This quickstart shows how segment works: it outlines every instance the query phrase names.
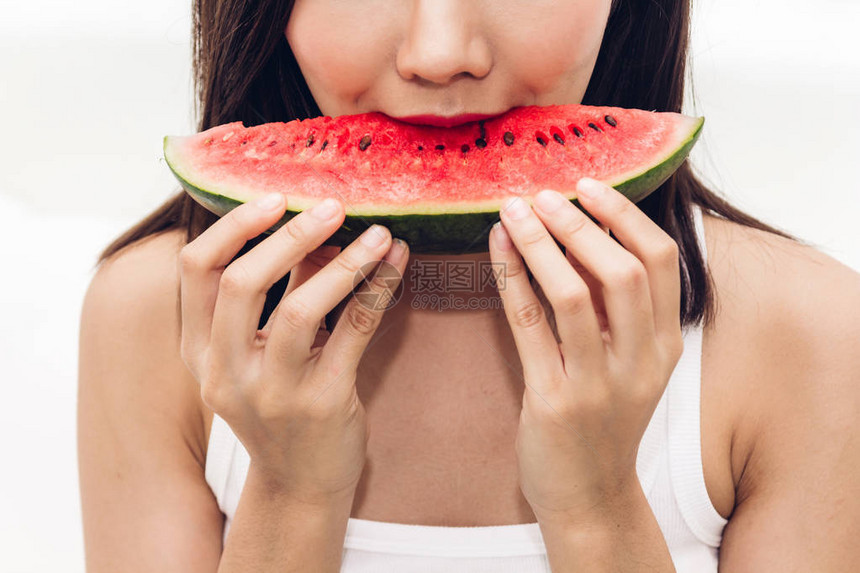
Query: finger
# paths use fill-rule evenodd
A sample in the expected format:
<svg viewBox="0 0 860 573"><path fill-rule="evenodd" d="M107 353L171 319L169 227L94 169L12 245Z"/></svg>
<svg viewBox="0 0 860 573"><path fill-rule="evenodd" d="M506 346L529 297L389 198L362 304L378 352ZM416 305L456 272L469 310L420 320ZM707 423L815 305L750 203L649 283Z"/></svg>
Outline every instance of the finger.
<svg viewBox="0 0 860 573"><path fill-rule="evenodd" d="M257 340L257 330L268 290L310 252L319 247L340 225L344 216L343 204L334 199L328 212L324 202L307 211L301 212L228 266L222 275L213 316L211 345L218 356L238 356L255 348Z"/></svg>
<svg viewBox="0 0 860 573"><path fill-rule="evenodd" d="M588 286L591 294L592 301L600 326L602 335L606 344L611 341L605 303L603 296L602 286L598 280L576 259L567 247L565 247L565 255L571 265L577 273L581 276ZM599 226L604 233L609 233L608 228L603 225Z"/></svg>
<svg viewBox="0 0 860 573"><path fill-rule="evenodd" d="M180 258L180 289L183 355L196 356L209 345L220 281L226 266L248 241L258 236L273 225L282 216L285 204L283 196L275 194L275 204L267 205L262 200L246 203L238 206L220 218L196 238L182 248Z"/></svg>
<svg viewBox="0 0 860 573"><path fill-rule="evenodd" d="M295 267L291 271L287 286L281 300L304 283L318 272L334 259L342 250L340 247L332 245L324 245L310 253ZM319 329L325 332L326 326L324 317L320 323ZM321 336L319 332L317 336Z"/></svg>
<svg viewBox="0 0 860 573"><path fill-rule="evenodd" d="M568 199L554 191L542 191L535 197L536 211L547 227L582 265L600 282L610 331L610 346L626 356L634 356L642 346L644 341L654 341L654 322L645 268L637 258L614 241Z"/></svg>
<svg viewBox="0 0 860 573"><path fill-rule="evenodd" d="M553 390L555 382L560 373L564 373L564 365L557 342L546 317L545 311L529 281L524 261L510 235L504 228L504 221L493 225L489 242L491 261L502 266L503 288L498 288L505 314L513 335L523 369L524 377L529 380L530 387L541 395Z"/></svg>
<svg viewBox="0 0 860 573"><path fill-rule="evenodd" d="M605 303L603 299L602 286L592 274L573 255L569 249L565 248L565 257L573 268L582 278L588 287L591 297L592 305L596 314L601 333L605 342L609 343L611 340L609 336L609 327L606 312Z"/></svg>
<svg viewBox="0 0 860 573"><path fill-rule="evenodd" d="M398 239L391 246L379 266L373 269L354 296L351 297L320 355L320 367L322 372L354 372L367 346L378 328L384 313L394 303L392 298L402 280L409 258L408 244Z"/></svg>
<svg viewBox="0 0 860 573"><path fill-rule="evenodd" d="M675 341L680 330L680 303L681 297L679 252L677 243L661 228L625 196L614 189L593 180L581 180L580 185L597 190L597 196L593 198L582 195L580 200L589 212L609 228L622 245L643 264L647 274L656 335L661 340Z"/></svg>
<svg viewBox="0 0 860 573"><path fill-rule="evenodd" d="M289 271L289 276L287 285L281 298L281 300L314 275L338 255L342 248L334 245L323 245L309 253ZM271 318L277 310L278 304L270 314L269 318L261 331L267 335L270 332L272 323ZM319 327L325 328L324 320Z"/></svg>
<svg viewBox="0 0 860 573"><path fill-rule="evenodd" d="M341 252L341 248L333 245L323 245L311 252L290 271L290 276L284 294L286 296L304 283L323 268Z"/></svg>
<svg viewBox="0 0 860 573"><path fill-rule="evenodd" d="M365 268L367 264L381 259L391 247L391 234L385 226L375 225L368 229L320 271L282 299L277 312L273 314L273 325L267 341L266 359L276 368L295 368L308 359L310 351L320 325L326 314L350 293L361 280L359 270Z"/></svg>
<svg viewBox="0 0 860 573"><path fill-rule="evenodd" d="M513 197L501 211L502 221L518 251L537 280L553 308L567 373L572 374L575 368L587 368L594 361L602 359L604 349L598 320L593 307L588 286L572 267L542 222L522 197Z"/></svg>

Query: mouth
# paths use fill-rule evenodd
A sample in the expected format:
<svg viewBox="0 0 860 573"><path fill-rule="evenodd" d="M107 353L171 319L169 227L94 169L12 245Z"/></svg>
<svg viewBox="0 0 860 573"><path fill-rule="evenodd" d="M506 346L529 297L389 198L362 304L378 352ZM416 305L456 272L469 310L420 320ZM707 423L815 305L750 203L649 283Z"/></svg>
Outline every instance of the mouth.
<svg viewBox="0 0 860 573"><path fill-rule="evenodd" d="M424 115L418 115L399 117L392 116L393 119L404 122L417 125L425 125L439 127L455 127L467 123L489 119L503 114L481 114L469 113L452 116Z"/></svg>

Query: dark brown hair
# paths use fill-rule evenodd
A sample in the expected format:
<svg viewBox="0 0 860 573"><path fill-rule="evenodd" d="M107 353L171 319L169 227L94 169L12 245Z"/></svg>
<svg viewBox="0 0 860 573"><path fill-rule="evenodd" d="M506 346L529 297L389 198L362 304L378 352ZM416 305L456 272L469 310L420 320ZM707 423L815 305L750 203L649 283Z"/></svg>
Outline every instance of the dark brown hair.
<svg viewBox="0 0 860 573"><path fill-rule="evenodd" d="M196 98L195 109L200 131L228 122L241 121L247 126L320 116L320 112L304 80L284 33L295 0L193 0L192 54ZM582 103L662 111L680 112L684 94L690 18L689 0L615 0L612 7L595 68ZM706 187L685 162L661 187L639 203L640 208L679 244L682 296L680 312L681 325L710 324L716 311L715 289L698 244L691 209L693 204L736 223L798 241L794 237L762 222L737 209ZM218 218L195 202L189 195L181 191L106 247L98 258L98 265L120 249L148 236L172 229L185 229L187 243L197 237ZM289 273L270 289L260 323L261 329L286 288ZM241 256L265 237L250 240L236 256Z"/></svg>

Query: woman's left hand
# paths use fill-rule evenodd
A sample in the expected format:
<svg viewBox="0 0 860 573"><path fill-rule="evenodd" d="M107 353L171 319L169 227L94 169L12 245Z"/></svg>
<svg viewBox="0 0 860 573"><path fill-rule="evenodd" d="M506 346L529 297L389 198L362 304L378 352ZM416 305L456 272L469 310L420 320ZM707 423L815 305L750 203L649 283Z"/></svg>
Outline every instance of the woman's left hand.
<svg viewBox="0 0 860 573"><path fill-rule="evenodd" d="M535 210L521 197L501 211L502 228L498 225L492 231L490 251L492 261L503 263L505 281L500 293L521 361L526 386L516 441L520 486L539 522L602 519L623 510L623 504L639 486L635 465L639 443L684 348L679 317L680 301L679 252L676 242L619 192L597 181L582 179L578 186L580 204L620 240L622 247L566 198L553 191L543 191L535 197ZM558 343L539 299L529 283L523 258L552 306L558 337ZM563 253L550 234L566 247Z"/></svg>

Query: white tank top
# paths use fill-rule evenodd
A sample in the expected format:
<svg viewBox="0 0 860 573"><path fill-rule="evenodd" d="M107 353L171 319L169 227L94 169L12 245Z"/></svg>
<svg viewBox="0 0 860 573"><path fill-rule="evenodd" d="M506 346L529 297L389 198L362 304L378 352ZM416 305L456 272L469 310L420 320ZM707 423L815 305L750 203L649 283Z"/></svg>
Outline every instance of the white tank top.
<svg viewBox="0 0 860 573"><path fill-rule="evenodd" d="M695 327L683 330L684 350L642 438L636 464L638 477L664 537L678 573L716 573L718 568L718 550L726 520L713 507L705 486L700 445L700 397L702 328ZM342 557L341 573L385 572L414 573L436 572L505 573L549 573L550 569L538 523L477 527L450 527L400 524L349 518ZM205 477L225 517L223 537L225 543L249 467L249 455L223 419L214 415L205 466ZM703 253L707 256L700 207L693 207L698 240Z"/></svg>

